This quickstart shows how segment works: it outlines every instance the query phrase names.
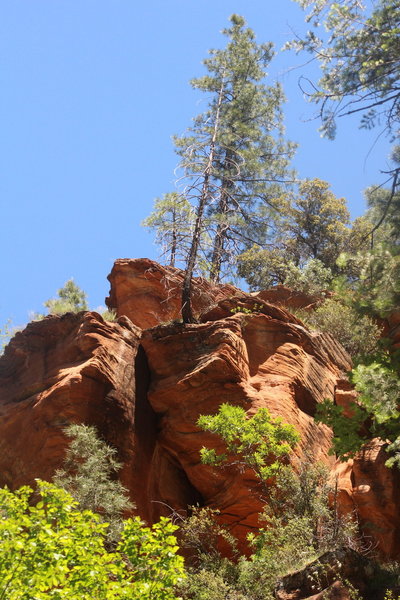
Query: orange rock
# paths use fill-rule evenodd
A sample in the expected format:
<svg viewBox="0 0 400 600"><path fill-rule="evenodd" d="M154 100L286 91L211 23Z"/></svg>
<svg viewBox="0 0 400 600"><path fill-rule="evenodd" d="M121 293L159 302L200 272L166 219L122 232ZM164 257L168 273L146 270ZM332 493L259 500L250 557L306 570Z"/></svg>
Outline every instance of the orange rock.
<svg viewBox="0 0 400 600"><path fill-rule="evenodd" d="M0 359L0 483L14 488L33 481L35 477L50 479L62 462L67 441L62 430L70 422L80 422L95 425L105 440L116 448L124 465L121 476L141 516L150 521L197 503L219 509L221 521L228 523L244 549L247 532L258 529L258 514L262 507L257 482L251 472L241 470L232 463L225 468L211 468L200 463L199 452L202 446L222 447L217 437L199 430L196 425L199 415L215 413L221 403L228 402L244 407L250 416L262 406L297 428L302 440L292 457L295 465L306 456L313 461L321 461L338 473L340 511L348 512L356 508L363 523L372 523L369 532L380 551L393 558L400 556L400 521L396 510L399 485L398 470L386 468L384 447L380 441L351 462L336 464L330 453L332 433L328 427L314 422L316 406L327 397L344 406L355 396L344 375L351 367L350 357L330 335L311 333L286 309L228 286L213 286L202 280L195 280L194 304L201 323L185 326L179 322L142 331L131 322L144 327L179 318L182 272L142 259L117 261L110 276L112 290L107 304L120 314L117 324L106 322L96 313L68 314L33 323L15 336Z"/></svg>
<svg viewBox="0 0 400 600"><path fill-rule="evenodd" d="M180 269L162 266L155 262L148 259L120 259L115 262L112 270L108 278L111 284L110 294L106 301L108 308L116 310L118 315L126 315L136 325L142 328L146 328L176 320L181 320L181 300L183 273ZM202 311L212 303L226 297L231 296L239 291L232 285L213 285L203 278L194 278L192 306L195 314Z"/></svg>
<svg viewBox="0 0 400 600"><path fill-rule="evenodd" d="M48 317L41 321L30 323L24 331L17 333L0 359L0 483L15 489L23 484L33 484L35 477L49 480L62 462L67 441L62 429L70 423L82 423L95 425L104 439L118 449L119 460L125 464L120 478L133 492L135 502L143 505L144 500L136 490L146 490L147 473L143 465L147 447L151 444L152 426L154 443L153 411L146 412L146 396L140 388L135 410L135 359L141 331L124 316L116 323L105 322L99 314L89 312ZM138 425L135 438L133 434L135 421ZM141 377L145 377L145 371L140 373L140 363L137 369ZM147 507L147 494L144 501Z"/></svg>
<svg viewBox="0 0 400 600"><path fill-rule="evenodd" d="M317 296L293 290L283 285L277 285L277 286L264 290L253 293L253 296L278 305L293 309L301 309L310 310L314 309L326 298L332 296L332 292L326 291Z"/></svg>
<svg viewBox="0 0 400 600"><path fill-rule="evenodd" d="M312 334L291 319L289 314L273 306L263 305L264 314L248 314L238 313L217 321L188 326L176 325L154 328L144 332L142 343L148 358L151 377L149 400L160 421L160 432L158 443L182 472L205 504L220 510L220 520L227 523L244 548L247 533L258 528L258 513L263 509L257 482L250 472L242 472L232 465L224 469L207 467L200 463L199 452L202 446L214 446L221 449L221 444L216 437L197 429L196 424L199 414L214 414L222 402L229 402L244 407L250 415L261 407L267 407L274 416L281 416L285 422L292 423L301 434L301 443L294 460L307 456L313 460L332 464L332 459L328 454L331 443L330 428L316 423L313 417L317 403L328 397L333 397L336 383L350 364L348 355L328 336ZM165 491L158 489L161 496Z"/></svg>

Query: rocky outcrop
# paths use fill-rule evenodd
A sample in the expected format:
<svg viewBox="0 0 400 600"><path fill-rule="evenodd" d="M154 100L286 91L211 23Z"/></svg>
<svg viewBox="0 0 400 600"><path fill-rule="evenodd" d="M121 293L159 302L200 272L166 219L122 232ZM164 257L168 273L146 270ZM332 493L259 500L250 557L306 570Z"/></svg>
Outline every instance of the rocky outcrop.
<svg viewBox="0 0 400 600"><path fill-rule="evenodd" d="M388 456L386 452L387 444L377 438L364 447L357 457L336 465L335 473L338 477L339 483L339 504L341 512L345 514L355 514L362 525L362 536L359 541L369 551L376 552L388 557L398 557L400 552L400 529L398 504L400 495L400 474L397 468L388 469L385 465Z"/></svg>
<svg viewBox="0 0 400 600"><path fill-rule="evenodd" d="M375 564L350 548L341 548L337 550L326 552L316 560L307 565L304 569L291 573L280 580L274 594L276 600L351 600L356 597L360 598L359 591L365 600L377 600L384 597L379 594L380 590L375 581Z"/></svg>
<svg viewBox="0 0 400 600"><path fill-rule="evenodd" d="M293 458L294 462L306 458L312 461L321 461L333 465L330 455L331 433L330 428L316 423L313 417L317 404L327 397L333 397L336 383L350 364L348 354L327 335L318 335L309 333L285 311L264 302L257 314L231 313L230 301L224 300L207 314L209 320L213 314L218 320L190 326L174 325L150 329L144 333L142 341L149 363L150 374L149 402L160 419L159 446L172 463L185 475L185 480L205 505L220 509L220 519L229 524L234 534L244 544L247 532L258 527L258 514L262 507L257 483L250 473L242 473L237 468L215 469L202 465L199 459L199 452L202 446L221 446L217 438L198 430L196 422L200 414L215 413L221 403L228 402L244 407L250 416L261 407L267 407L272 414L295 426L301 435L301 442ZM159 479L159 496L164 497L163 482ZM168 497L168 503L176 506L175 499Z"/></svg>
<svg viewBox="0 0 400 600"><path fill-rule="evenodd" d="M332 431L314 420L316 405L326 398L335 398L338 404L344 405L355 396L344 375L350 367L350 357L331 336L311 333L286 309L270 302L262 295L255 297L230 286L213 286L202 280L195 282L194 303L199 322L188 326L173 320L179 318L182 272L142 259L117 261L110 276L111 288L108 306L117 309L120 319L115 323L106 322L96 313L68 314L33 323L16 335L0 359L0 483L14 488L38 478L50 479L63 460L66 444L63 428L72 421L95 425L104 439L116 448L123 467L121 478L141 516L150 521L173 511L185 511L189 505L200 504L219 509L221 520L229 524L244 549L246 533L258 527L258 515L261 505L257 483L251 473L241 471L232 464L225 469L213 469L201 464L198 453L203 445L219 447L219 439L198 429L196 425L199 414L215 413L223 401L244 407L251 416L262 406L296 427L302 439L292 458L295 465L301 460L322 461L339 475L338 498L342 513L357 510L363 523L369 522L370 541L388 556L397 557L400 552L400 524L396 505L399 489L397 472L384 467L385 453L382 444L368 450L355 460L337 464L329 453Z"/></svg>
<svg viewBox="0 0 400 600"><path fill-rule="evenodd" d="M267 290L258 291L253 293L253 296L275 304L281 306L291 309L296 309L313 310L319 305L320 305L324 298L332 296L332 292L327 291L322 292L318 295L313 295L291 289L286 286L279 284Z"/></svg>
<svg viewBox="0 0 400 600"><path fill-rule="evenodd" d="M144 329L163 323L168 323L181 318L181 300L183 277L183 271L173 267L164 267L155 262L148 259L120 259L115 262L112 270L108 278L111 284L110 294L106 301L107 306L119 315L125 315L136 325ZM192 303L194 313L198 314L214 302L233 295L240 290L230 285L214 285L202 278L194 278Z"/></svg>
<svg viewBox="0 0 400 600"><path fill-rule="evenodd" d="M62 429L70 423L94 424L106 441L118 449L119 458L124 466L121 475L122 481L130 490L139 509L146 514L148 502L145 483L147 475L143 467L146 454L155 438L154 416L148 405L143 383L147 376L145 361L138 356L137 351L141 331L124 316L116 323L107 323L96 313L68 313L61 317L53 316L29 324L25 330L16 334L0 359L0 483L15 489L23 484L32 484L35 478L51 479L56 468L61 466L67 441ZM135 361L140 384L135 382Z"/></svg>

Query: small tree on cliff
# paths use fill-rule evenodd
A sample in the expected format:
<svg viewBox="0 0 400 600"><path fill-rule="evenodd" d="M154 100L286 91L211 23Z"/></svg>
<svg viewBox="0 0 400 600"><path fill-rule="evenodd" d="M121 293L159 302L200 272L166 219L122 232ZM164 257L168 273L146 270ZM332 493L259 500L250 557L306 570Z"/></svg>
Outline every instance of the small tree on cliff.
<svg viewBox="0 0 400 600"><path fill-rule="evenodd" d="M268 87L262 82L266 76L265 69L273 55L272 44L257 44L253 30L246 27L245 19L234 14L231 18L231 27L222 31L229 39L226 49L210 51L210 57L204 61L208 73L203 77L192 80L192 86L210 95L207 110L195 118L192 126L184 136L175 138L176 151L181 157L180 168L185 186L183 192L190 203L195 205L195 220L191 243L187 259L182 298L182 314L184 322L193 322L191 306L191 282L201 246L202 236L207 229L212 241L208 254L210 279L214 282L219 282L224 269L254 235L258 207L271 205L271 199L277 195L279 184L288 179L288 162L294 151L294 145L283 141L281 105L284 99L281 87L277 84Z"/></svg>
<svg viewBox="0 0 400 600"><path fill-rule="evenodd" d="M232 462L242 468L251 469L262 484L262 490L265 496L268 496L268 480L276 476L293 448L300 439L299 435L292 425L284 423L280 417L273 418L267 408L260 408L252 417L248 418L243 408L225 403L220 406L217 415L201 415L196 424L202 429L218 435L226 446L226 453L217 454L215 449L203 447L201 451L201 459L204 464L219 465Z"/></svg>
<svg viewBox="0 0 400 600"><path fill-rule="evenodd" d="M133 508L133 504L129 501L128 491L115 476L122 466L116 459L117 451L99 438L96 428L82 424L72 424L66 428L65 432L71 441L67 450L63 467L56 471L53 481L56 485L63 488L77 500L81 510L90 510L100 514L101 518L109 524L108 539L113 542L118 538L122 527L122 520L123 514Z"/></svg>
<svg viewBox="0 0 400 600"><path fill-rule="evenodd" d="M76 312L88 310L87 297L86 293L76 285L72 278L66 282L63 287L58 290L58 298L50 299L43 303L48 309L50 314L62 314L68 312Z"/></svg>
<svg viewBox="0 0 400 600"><path fill-rule="evenodd" d="M153 212L147 218L143 220L142 225L156 232L156 244L160 246L162 255L166 257L166 261L169 265L174 267L177 261L186 261L193 229L194 217L193 209L187 199L182 195L176 192L172 192L163 195L163 197L155 200Z"/></svg>

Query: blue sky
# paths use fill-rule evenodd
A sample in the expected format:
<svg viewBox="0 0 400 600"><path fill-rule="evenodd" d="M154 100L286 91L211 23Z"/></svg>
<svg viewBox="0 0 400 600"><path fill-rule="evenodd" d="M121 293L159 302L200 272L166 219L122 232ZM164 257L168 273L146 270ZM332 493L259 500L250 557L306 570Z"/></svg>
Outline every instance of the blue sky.
<svg viewBox="0 0 400 600"><path fill-rule="evenodd" d="M201 63L210 48L224 46L225 38L220 34L232 13L242 14L255 31L259 42L274 41L277 50L296 32L305 32L304 14L293 0L114 0L2 0L0 14L0 69L1 89L0 194L3 222L0 239L2 292L0 298L0 326L10 317L17 326L27 322L30 311L42 311L42 302L53 296L71 276L88 294L91 308L102 305L110 287L106 278L115 259L125 257L158 257L151 234L139 225L151 211L154 198L173 189L176 160L170 135L182 133L195 115L203 110L205 101L189 87L189 80L203 73ZM300 65L307 60L286 52L275 60L268 71L271 83L276 78L283 84L288 100L284 108L287 137L300 145L293 165L302 177L327 179L338 196L346 196L353 218L364 211L362 190L380 179L379 169L384 168L390 145L383 139L373 146L378 131L359 131L356 119L341 122L335 142L319 138L318 122L311 120L316 108L306 103L297 84L301 74L317 80L318 72L315 65Z"/></svg>

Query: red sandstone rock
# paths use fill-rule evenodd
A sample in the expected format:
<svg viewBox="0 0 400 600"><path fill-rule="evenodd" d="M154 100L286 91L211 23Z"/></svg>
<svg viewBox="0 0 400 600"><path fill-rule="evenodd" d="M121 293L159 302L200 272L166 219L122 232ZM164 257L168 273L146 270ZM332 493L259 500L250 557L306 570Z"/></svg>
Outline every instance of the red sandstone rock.
<svg viewBox="0 0 400 600"><path fill-rule="evenodd" d="M181 272L146 260L118 260L110 277L112 286L109 304L122 316L117 323L105 323L97 313L68 314L62 317L50 317L30 325L11 342L0 361L0 483L13 487L32 482L35 477L50 478L63 459L66 441L61 429L70 422L82 422L95 425L106 441L115 446L124 465L122 479L143 517L150 520L199 502L221 510L221 520L228 522L244 546L246 533L258 526L257 514L261 508L256 481L249 472L240 472L232 465L225 469L212 469L199 463L199 451L203 445L219 445L216 437L198 430L195 424L199 415L216 412L222 401L244 406L250 416L261 406L295 426L303 438L293 458L294 462L306 456L334 467L334 460L329 454L332 433L328 427L317 424L313 418L317 404L328 397L345 406L355 395L343 376L350 367L350 358L332 337L309 332L286 309L227 286L213 287L203 280L195 283L195 310L201 314L201 324L185 326L179 323L147 330L143 337L143 348L139 345L140 331L129 320L144 326L179 317ZM336 466L339 477L339 500L342 512L358 509L362 521L372 523L371 534L383 552L394 558L400 554L399 519L396 509L399 487L397 470L384 467L386 456L381 445L372 448L356 459ZM247 311L234 313L241 306Z"/></svg>
<svg viewBox="0 0 400 600"><path fill-rule="evenodd" d="M148 259L120 259L115 262L112 270L108 278L111 284L110 295L106 300L107 307L116 310L118 315L126 315L133 323L142 328L146 328L176 320L181 320L181 298L183 278L183 271L176 268L162 266L155 262ZM193 278L193 310L195 314L204 310L212 303L235 294L240 290L230 285L214 285L202 278Z"/></svg>
<svg viewBox="0 0 400 600"><path fill-rule="evenodd" d="M252 294L254 297L259 298L268 302L283 306L289 309L300 309L311 310L315 308L326 298L332 296L332 292L326 291L317 296L293 290L283 285L278 285L269 289L256 292ZM320 297L323 293L324 298Z"/></svg>
<svg viewBox="0 0 400 600"><path fill-rule="evenodd" d="M400 474L397 468L388 469L385 465L388 455L385 450L387 444L379 440L372 440L357 457L344 463L337 463L336 472L339 478L339 505L342 512L356 514L362 526L362 543L367 549L371 549L385 556L394 557L399 557L400 541L399 512L398 505L400 494Z"/></svg>
<svg viewBox="0 0 400 600"><path fill-rule="evenodd" d="M151 443L151 416L146 415L145 398L141 397L135 411L135 373L134 364L141 332L125 316L116 323L104 322L98 313L69 313L62 316L53 316L29 324L25 330L16 334L0 359L0 484L15 488L23 484L32 484L35 478L50 480L56 468L60 467L67 442L62 429L70 423L84 423L96 426L104 439L118 449L119 458L124 465L121 477L123 483L129 487L140 509L147 503L146 482L147 476L141 465L145 462L146 449ZM135 420L148 429L143 440L143 432L137 427L134 435Z"/></svg>
<svg viewBox="0 0 400 600"><path fill-rule="evenodd" d="M313 460L332 464L332 459L328 454L331 443L331 433L328 427L315 423L313 417L317 403L328 397L333 397L336 382L350 365L349 356L328 336L312 334L293 321L286 312L270 306L270 314L247 314L239 313L218 321L189 326L175 325L154 328L145 332L142 342L148 358L151 377L149 400L160 419L160 434L157 442L169 458L185 476L185 480L205 504L219 509L221 521L230 524L232 531L244 545L247 532L258 527L258 514L262 508L256 482L250 473L243 473L232 467L224 469L206 467L200 463L199 452L202 446L221 445L216 437L198 430L196 422L200 414L215 413L221 403L228 402L242 406L251 414L261 407L267 407L274 416L281 416L285 422L293 424L302 435L296 458L304 458L305 452ZM163 482L159 480L158 495L164 496ZM263 310L268 313L268 305L264 304Z"/></svg>

